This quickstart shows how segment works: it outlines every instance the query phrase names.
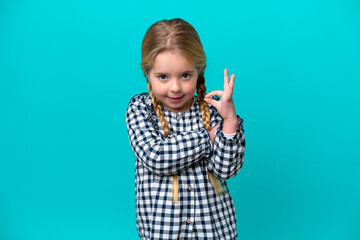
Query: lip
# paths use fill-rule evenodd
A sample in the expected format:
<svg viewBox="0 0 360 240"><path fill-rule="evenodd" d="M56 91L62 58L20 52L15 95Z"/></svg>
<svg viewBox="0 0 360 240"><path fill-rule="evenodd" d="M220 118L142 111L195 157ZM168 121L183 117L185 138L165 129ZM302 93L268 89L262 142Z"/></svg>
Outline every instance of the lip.
<svg viewBox="0 0 360 240"><path fill-rule="evenodd" d="M168 97L170 101L174 102L178 102L182 100L183 97L174 98L170 97Z"/></svg>

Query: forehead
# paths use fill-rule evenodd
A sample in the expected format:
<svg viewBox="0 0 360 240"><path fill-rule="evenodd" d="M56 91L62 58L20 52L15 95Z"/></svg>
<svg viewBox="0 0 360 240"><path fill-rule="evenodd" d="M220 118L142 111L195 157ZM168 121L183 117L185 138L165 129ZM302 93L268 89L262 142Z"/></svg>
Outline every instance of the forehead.
<svg viewBox="0 0 360 240"><path fill-rule="evenodd" d="M177 52L171 51L166 51L164 52L158 53L154 59L152 71L154 72L171 73L180 73L186 71L192 71L196 70L195 66L183 55Z"/></svg>

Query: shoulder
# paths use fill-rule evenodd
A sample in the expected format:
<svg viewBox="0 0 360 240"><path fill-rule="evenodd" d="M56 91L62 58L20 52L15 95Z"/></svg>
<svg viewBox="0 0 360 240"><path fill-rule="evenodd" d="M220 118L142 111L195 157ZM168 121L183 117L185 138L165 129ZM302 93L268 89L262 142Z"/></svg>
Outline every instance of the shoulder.
<svg viewBox="0 0 360 240"><path fill-rule="evenodd" d="M144 93L138 94L137 94L130 99L128 106L128 111L132 111L130 110L137 111L149 111L151 108L152 102L151 104L151 99L149 95L149 93L145 92Z"/></svg>
<svg viewBox="0 0 360 240"><path fill-rule="evenodd" d="M148 93L142 93L134 96L130 99L126 113L126 120L128 128L130 128L130 126L142 124L150 119L153 114L152 107L151 99Z"/></svg>

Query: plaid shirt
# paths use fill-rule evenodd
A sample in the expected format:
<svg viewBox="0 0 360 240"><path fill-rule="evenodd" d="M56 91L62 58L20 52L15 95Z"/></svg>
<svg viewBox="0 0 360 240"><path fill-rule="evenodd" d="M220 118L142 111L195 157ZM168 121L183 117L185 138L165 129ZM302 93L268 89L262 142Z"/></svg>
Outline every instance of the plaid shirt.
<svg viewBox="0 0 360 240"><path fill-rule="evenodd" d="M162 108L170 128L171 135L165 139L160 121L153 110L151 100L147 92L134 96L130 101L126 115L126 122L131 146L136 156L135 192L136 198L136 216L137 228L140 238L145 240L162 239L237 239L235 208L227 187L225 180L235 176L239 171L243 164L245 146L244 131L242 124L243 120L238 116L239 126L233 139L227 139L222 131L222 118L215 108L210 105L211 121L212 128L219 123L213 147L210 140L208 132L202 124L198 101L196 96L190 109L183 113L175 113ZM208 177L208 170L216 175L225 189L225 194L217 196ZM178 174L179 186L179 203L172 202L173 192L173 174Z"/></svg>

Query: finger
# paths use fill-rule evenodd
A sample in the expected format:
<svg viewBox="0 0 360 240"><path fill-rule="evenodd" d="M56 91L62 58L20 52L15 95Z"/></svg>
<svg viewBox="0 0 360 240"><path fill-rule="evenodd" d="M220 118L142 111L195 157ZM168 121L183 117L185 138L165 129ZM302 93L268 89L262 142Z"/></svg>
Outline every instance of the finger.
<svg viewBox="0 0 360 240"><path fill-rule="evenodd" d="M213 99L208 97L204 97L204 101L212 105L212 102L215 100Z"/></svg>
<svg viewBox="0 0 360 240"><path fill-rule="evenodd" d="M213 106L214 106L219 112L221 107L221 103L220 101L216 101L208 97L205 97L204 100L206 102Z"/></svg>
<svg viewBox="0 0 360 240"><path fill-rule="evenodd" d="M224 99L228 99L232 97L234 84L235 76L235 75L234 73L231 77L231 79L227 89L225 90L224 91Z"/></svg>
<svg viewBox="0 0 360 240"><path fill-rule="evenodd" d="M229 94L232 94L233 92L235 78L235 74L234 73L231 77L231 79L229 85Z"/></svg>
<svg viewBox="0 0 360 240"><path fill-rule="evenodd" d="M214 96L217 96L222 97L224 93L224 91L216 90L214 91L212 91L206 94L205 97L209 97L210 98Z"/></svg>
<svg viewBox="0 0 360 240"><path fill-rule="evenodd" d="M235 74L232 74L231 76L231 80L234 81L235 79Z"/></svg>
<svg viewBox="0 0 360 240"><path fill-rule="evenodd" d="M229 81L228 69L225 69L224 72L224 89L225 91L228 87Z"/></svg>

